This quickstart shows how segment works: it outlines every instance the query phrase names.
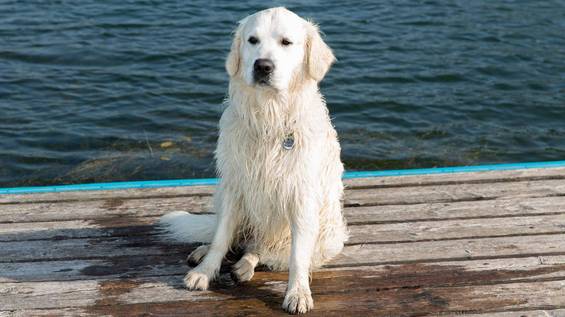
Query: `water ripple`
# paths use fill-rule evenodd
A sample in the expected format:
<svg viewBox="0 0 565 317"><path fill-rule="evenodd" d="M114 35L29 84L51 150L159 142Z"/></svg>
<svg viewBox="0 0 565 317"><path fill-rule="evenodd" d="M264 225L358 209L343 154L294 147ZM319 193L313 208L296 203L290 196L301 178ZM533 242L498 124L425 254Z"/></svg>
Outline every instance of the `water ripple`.
<svg viewBox="0 0 565 317"><path fill-rule="evenodd" d="M84 0L79 3L68 1L0 1L0 186L48 184L99 181L214 176L213 151L217 136L217 126L227 88L224 64L236 22L248 14L268 6L283 5L319 23L338 60L321 86L342 142L343 158L348 169L406 168L487 163L565 159L565 69L564 2L556 0L540 2L522 0L482 1L362 1L352 4L335 0L250 2L218 1L104 1Z"/></svg>

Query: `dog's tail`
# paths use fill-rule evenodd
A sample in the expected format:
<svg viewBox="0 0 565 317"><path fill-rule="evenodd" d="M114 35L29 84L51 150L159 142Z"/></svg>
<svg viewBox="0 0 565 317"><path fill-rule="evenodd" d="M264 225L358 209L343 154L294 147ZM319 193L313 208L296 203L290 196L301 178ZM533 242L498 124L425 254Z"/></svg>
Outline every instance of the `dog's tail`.
<svg viewBox="0 0 565 317"><path fill-rule="evenodd" d="M177 242L192 243L197 242L206 243L210 243L213 237L216 224L216 215L210 214L199 215L193 214L183 211L174 211L161 217L157 226L162 230L162 235L165 239Z"/></svg>

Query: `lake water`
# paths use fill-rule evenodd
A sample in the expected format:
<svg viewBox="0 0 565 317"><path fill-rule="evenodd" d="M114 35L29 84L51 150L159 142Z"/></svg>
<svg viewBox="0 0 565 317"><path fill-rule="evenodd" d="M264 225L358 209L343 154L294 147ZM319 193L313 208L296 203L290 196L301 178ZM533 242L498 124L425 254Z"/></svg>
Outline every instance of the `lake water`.
<svg viewBox="0 0 565 317"><path fill-rule="evenodd" d="M236 21L260 9L281 5L318 22L339 60L321 85L342 143L342 157L348 170L408 168L565 159L565 1L344 1L322 0L305 2L293 1L102 1L83 0L78 1L0 1L0 186L36 185L128 180L214 177L213 152L228 79L223 67Z"/></svg>

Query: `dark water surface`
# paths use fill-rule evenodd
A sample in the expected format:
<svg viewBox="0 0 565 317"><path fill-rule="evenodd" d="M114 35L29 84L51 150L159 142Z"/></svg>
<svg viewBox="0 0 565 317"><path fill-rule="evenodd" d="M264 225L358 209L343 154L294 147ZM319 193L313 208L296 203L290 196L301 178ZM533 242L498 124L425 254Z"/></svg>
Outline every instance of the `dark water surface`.
<svg viewBox="0 0 565 317"><path fill-rule="evenodd" d="M343 146L342 157L348 169L385 169L565 159L565 1L331 1L252 1L244 4L237 1L82 1L0 1L0 186L32 185L125 180L214 177L213 152L227 81L223 66L235 22L248 14L270 6L284 5L305 17L311 17L320 24L339 60L321 85Z"/></svg>

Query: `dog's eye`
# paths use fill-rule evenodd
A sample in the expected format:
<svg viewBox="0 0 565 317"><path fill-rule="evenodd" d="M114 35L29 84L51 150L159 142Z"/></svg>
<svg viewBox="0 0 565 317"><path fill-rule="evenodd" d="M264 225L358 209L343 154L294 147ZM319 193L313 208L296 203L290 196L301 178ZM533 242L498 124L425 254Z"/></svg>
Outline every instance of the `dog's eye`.
<svg viewBox="0 0 565 317"><path fill-rule="evenodd" d="M281 41L281 44L284 46L288 46L292 44L292 42L285 38L284 37Z"/></svg>
<svg viewBox="0 0 565 317"><path fill-rule="evenodd" d="M249 36L248 42L253 45L257 44L259 41L256 37L252 36L250 38Z"/></svg>

